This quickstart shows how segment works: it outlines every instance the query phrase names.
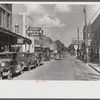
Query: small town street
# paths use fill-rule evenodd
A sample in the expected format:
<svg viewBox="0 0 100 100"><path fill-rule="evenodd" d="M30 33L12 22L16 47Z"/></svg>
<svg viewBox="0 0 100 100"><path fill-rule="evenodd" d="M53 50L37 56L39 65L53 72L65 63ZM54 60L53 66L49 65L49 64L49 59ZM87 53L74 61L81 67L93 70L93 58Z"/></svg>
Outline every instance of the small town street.
<svg viewBox="0 0 100 100"><path fill-rule="evenodd" d="M86 64L72 56L68 55L65 59L65 57L61 59L63 60L55 60L53 59L49 61L44 62L44 65L42 65L36 68L31 70L32 71L25 71L24 73L13 78L13 80L80 80L87 81L100 80L100 74L93 69L89 66L86 65Z"/></svg>

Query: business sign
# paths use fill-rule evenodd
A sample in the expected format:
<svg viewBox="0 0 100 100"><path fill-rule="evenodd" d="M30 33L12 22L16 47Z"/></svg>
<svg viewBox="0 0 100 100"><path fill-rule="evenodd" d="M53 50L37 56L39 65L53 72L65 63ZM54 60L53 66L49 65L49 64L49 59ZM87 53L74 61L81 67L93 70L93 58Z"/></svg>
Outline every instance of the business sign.
<svg viewBox="0 0 100 100"><path fill-rule="evenodd" d="M19 39L21 38L17 39L17 44L23 44L23 39Z"/></svg>
<svg viewBox="0 0 100 100"><path fill-rule="evenodd" d="M73 44L81 44L85 41L81 40L73 40L73 42L72 40Z"/></svg>
<svg viewBox="0 0 100 100"><path fill-rule="evenodd" d="M74 49L77 50L78 49L78 45L74 45Z"/></svg>
<svg viewBox="0 0 100 100"><path fill-rule="evenodd" d="M26 31L26 32L29 36L42 35L43 34L43 30L39 27L29 27Z"/></svg>
<svg viewBox="0 0 100 100"><path fill-rule="evenodd" d="M88 44L90 47L91 43L91 40L88 40Z"/></svg>
<svg viewBox="0 0 100 100"><path fill-rule="evenodd" d="M56 48L53 52L53 53L57 53L57 52Z"/></svg>
<svg viewBox="0 0 100 100"><path fill-rule="evenodd" d="M53 50L54 49L54 45L52 43L50 46L50 50Z"/></svg>
<svg viewBox="0 0 100 100"><path fill-rule="evenodd" d="M27 29L32 30L41 30L41 27L30 27Z"/></svg>

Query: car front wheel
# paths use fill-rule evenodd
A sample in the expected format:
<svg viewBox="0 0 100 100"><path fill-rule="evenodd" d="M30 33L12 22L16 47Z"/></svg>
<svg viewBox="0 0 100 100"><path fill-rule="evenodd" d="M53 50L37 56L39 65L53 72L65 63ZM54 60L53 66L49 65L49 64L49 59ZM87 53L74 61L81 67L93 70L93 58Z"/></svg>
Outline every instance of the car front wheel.
<svg viewBox="0 0 100 100"><path fill-rule="evenodd" d="M10 71L8 76L7 77L8 80L11 80L13 77L12 72Z"/></svg>

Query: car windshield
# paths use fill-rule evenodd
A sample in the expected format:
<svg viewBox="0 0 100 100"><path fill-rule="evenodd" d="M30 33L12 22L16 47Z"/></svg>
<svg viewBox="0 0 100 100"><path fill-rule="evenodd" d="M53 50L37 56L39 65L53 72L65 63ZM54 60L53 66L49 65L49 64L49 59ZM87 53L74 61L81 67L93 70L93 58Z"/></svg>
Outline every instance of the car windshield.
<svg viewBox="0 0 100 100"><path fill-rule="evenodd" d="M23 54L18 54L18 57L25 57L25 54L21 53Z"/></svg>
<svg viewBox="0 0 100 100"><path fill-rule="evenodd" d="M13 54L3 54L5 55L0 55L0 59L11 59L13 56Z"/></svg>

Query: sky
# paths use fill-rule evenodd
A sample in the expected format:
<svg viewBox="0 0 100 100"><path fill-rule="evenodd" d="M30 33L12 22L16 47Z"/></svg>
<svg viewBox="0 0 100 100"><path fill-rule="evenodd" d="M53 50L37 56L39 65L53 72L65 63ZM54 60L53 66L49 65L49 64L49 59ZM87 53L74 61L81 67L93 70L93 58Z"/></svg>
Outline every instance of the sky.
<svg viewBox="0 0 100 100"><path fill-rule="evenodd" d="M33 19L33 26L42 26L45 35L50 37L51 39L55 41L56 40L60 40L62 42L68 47L69 44L71 44L72 40L77 38L77 30L79 27L80 33L80 38L82 38L82 30L85 23L84 18L83 9L83 5L81 4L63 4L39 4L29 3L31 4L24 3L26 4L22 3L24 4L13 4L13 13L20 13L22 12L29 13ZM99 9L100 5L87 5L86 9L87 11L87 23L89 22L92 17L96 12ZM94 18L91 22L95 19L100 12L99 10L98 12Z"/></svg>

